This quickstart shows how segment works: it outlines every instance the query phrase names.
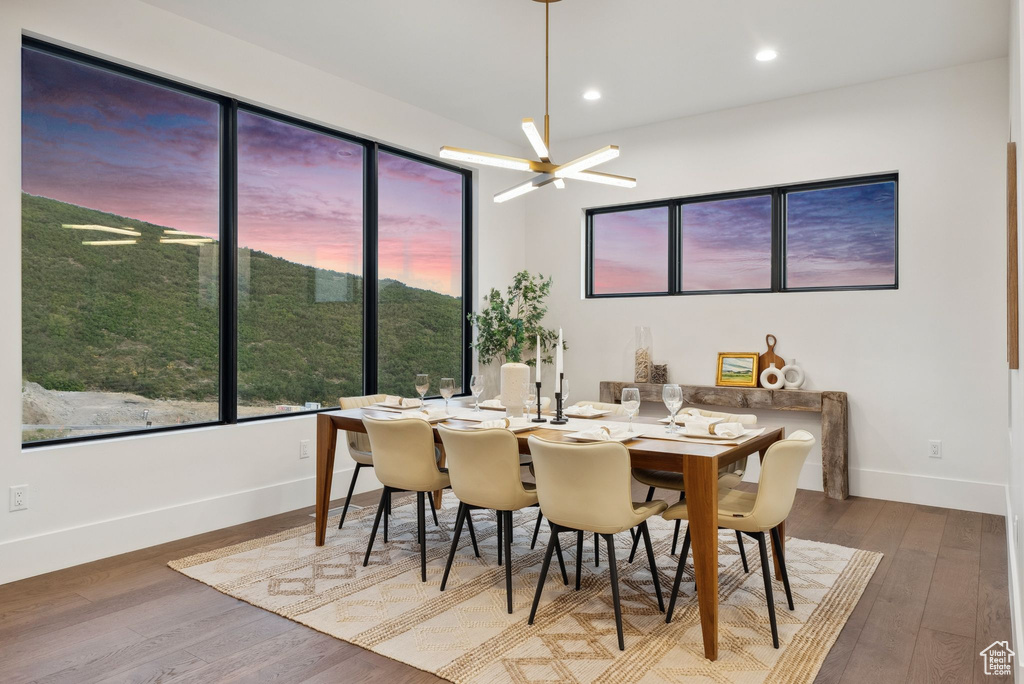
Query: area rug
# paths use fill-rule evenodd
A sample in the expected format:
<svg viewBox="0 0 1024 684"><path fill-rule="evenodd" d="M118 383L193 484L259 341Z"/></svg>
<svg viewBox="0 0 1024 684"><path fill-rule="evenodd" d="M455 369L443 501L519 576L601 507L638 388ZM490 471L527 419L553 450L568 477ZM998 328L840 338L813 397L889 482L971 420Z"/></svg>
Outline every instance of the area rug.
<svg viewBox="0 0 1024 684"><path fill-rule="evenodd" d="M788 611L781 582L774 585L781 648L773 649L756 543L746 542L750 573L743 573L735 535L723 531L719 536L720 592L719 660L705 660L691 567L684 578L672 625L659 613L645 554L628 564L629 534L619 534L617 549L626 651L618 651L605 549L596 568L592 535L584 544L582 588L574 592L575 545L569 535L562 535L570 586L565 586L553 561L534 626L526 624L548 535L543 529L535 551L528 550L537 509L515 513L513 550L514 614L507 614L504 569L496 564L496 519L490 511L473 512L482 558L474 558L468 535L463 533L446 591L439 591L458 504L448 493L436 528L427 514L428 581L421 584L414 498L395 499L388 544L378 535L368 568L361 565L376 506L350 512L343 530L337 530L338 517L330 517L325 547L315 547L313 523L276 534L171 562L170 567L231 596L372 651L454 682L736 682L811 683L870 579L882 554L791 538L785 550L796 610ZM674 525L658 517L650 519L651 534L667 604L677 558L669 555Z"/></svg>

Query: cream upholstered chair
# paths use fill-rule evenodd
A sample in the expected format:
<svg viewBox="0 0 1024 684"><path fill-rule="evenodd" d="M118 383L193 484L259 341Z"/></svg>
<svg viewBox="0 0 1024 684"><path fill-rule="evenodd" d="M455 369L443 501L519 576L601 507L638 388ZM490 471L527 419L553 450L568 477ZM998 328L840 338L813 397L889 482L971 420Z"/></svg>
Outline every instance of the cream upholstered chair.
<svg viewBox="0 0 1024 684"><path fill-rule="evenodd" d="M816 439L808 432L799 429L786 439L776 442L769 447L762 460L758 489L755 493L726 488L719 491L718 516L718 527L728 529L756 538L758 542L771 628L773 647L779 648L777 625L773 595L771 572L766 545L765 532L770 533L774 552L778 560L789 609L793 611L794 607L778 526L788 517L794 502L800 471ZM671 622L674 607L690 544L690 532L687 528L674 582L666 622ZM684 520L689 518L685 501L670 506L662 515L669 520Z"/></svg>
<svg viewBox="0 0 1024 684"><path fill-rule="evenodd" d="M417 418L378 419L367 416L363 418L373 455L373 462L377 478L384 486L365 555L363 565L367 566L381 517L390 507L392 493L406 491L417 492L417 527L421 558L421 581L426 581L425 510L425 493L447 488L450 484L448 472L438 468L434 446L433 429L427 421Z"/></svg>
<svg viewBox="0 0 1024 684"><path fill-rule="evenodd" d="M679 492L679 501L683 501L684 495L683 475L679 473L647 469L633 468L633 477L639 482L649 486L647 500L652 500L656 487ZM720 469L719 474L719 487L734 487L740 483L746 468L747 457L744 457ZM752 414L732 414L693 408L701 415L708 418L720 418L724 422L736 422L745 425L756 425L757 417ZM677 519L671 547L671 554L675 556L681 523ZM742 536L737 532L737 539L745 572L748 566ZM628 561L633 561L638 546L635 539Z"/></svg>
<svg viewBox="0 0 1024 684"><path fill-rule="evenodd" d="M491 509L497 511L499 530L498 541L500 550L503 536L508 613L512 614L512 564L511 560L512 512L538 505L536 487L531 483L523 483L520 472L518 439L513 433L503 428L462 430L439 426L438 430L444 445L452 491L460 501L453 539L441 584L441 591L444 591L457 548L463 524L473 509ZM556 547L562 569L563 581L568 584L561 548ZM499 566L503 562L499 551Z"/></svg>
<svg viewBox="0 0 1024 684"><path fill-rule="evenodd" d="M550 441L531 436L529 443L535 466L539 504L549 522L551 532L529 619L530 625L534 621L553 551L556 547L558 533L575 532L577 536L576 589L580 589L580 576L584 531L602 535L606 541L619 648L624 649L614 538L616 533L639 528L638 534L643 536L660 611L664 609L657 568L647 524L648 518L665 510L667 505L664 501L632 502L629 452L623 444L616 442L580 444Z"/></svg>
<svg viewBox="0 0 1024 684"><path fill-rule="evenodd" d="M361 467L373 467L372 455L370 448L368 436L363 433L351 431L347 433L347 445L350 456L355 463L355 467L346 498L339 524L339 530L343 526ZM385 400L386 394L377 394L353 397L340 397L340 409L353 409L365 407Z"/></svg>

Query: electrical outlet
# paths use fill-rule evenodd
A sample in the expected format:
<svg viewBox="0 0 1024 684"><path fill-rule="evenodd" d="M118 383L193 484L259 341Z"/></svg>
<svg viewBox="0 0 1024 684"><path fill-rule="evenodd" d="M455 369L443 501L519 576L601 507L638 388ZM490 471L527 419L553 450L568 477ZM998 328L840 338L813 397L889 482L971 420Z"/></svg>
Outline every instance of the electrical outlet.
<svg viewBox="0 0 1024 684"><path fill-rule="evenodd" d="M928 445L928 454L930 458L938 459L942 459L942 445L941 440L929 440Z"/></svg>
<svg viewBox="0 0 1024 684"><path fill-rule="evenodd" d="M310 449L311 445L310 440L306 439L307 440L301 440L300 442L299 459L306 459L310 457Z"/></svg>
<svg viewBox="0 0 1024 684"><path fill-rule="evenodd" d="M10 487L10 501L9 510L12 511L26 510L28 507L28 495L29 485L17 485Z"/></svg>

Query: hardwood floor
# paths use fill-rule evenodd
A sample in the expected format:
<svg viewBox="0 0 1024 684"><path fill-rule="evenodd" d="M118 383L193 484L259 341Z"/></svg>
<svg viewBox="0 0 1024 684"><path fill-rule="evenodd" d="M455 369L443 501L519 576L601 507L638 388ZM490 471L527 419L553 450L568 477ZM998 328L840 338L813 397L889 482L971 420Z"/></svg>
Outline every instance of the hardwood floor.
<svg viewBox="0 0 1024 684"><path fill-rule="evenodd" d="M233 599L165 567L171 560L311 522L312 507L0 586L0 678L5 682L181 682L272 681L284 683L405 683L443 680ZM884 552L883 560L816 679L819 683L968 682L991 684L1002 680L984 675L978 652L993 641L1011 638L1004 525L1002 517L854 497L844 501L827 500L821 493L800 490L787 525L788 535ZM354 497L354 503L374 503L380 495L372 492ZM659 491L658 496L674 501L677 495ZM646 488L636 488L641 499Z"/></svg>

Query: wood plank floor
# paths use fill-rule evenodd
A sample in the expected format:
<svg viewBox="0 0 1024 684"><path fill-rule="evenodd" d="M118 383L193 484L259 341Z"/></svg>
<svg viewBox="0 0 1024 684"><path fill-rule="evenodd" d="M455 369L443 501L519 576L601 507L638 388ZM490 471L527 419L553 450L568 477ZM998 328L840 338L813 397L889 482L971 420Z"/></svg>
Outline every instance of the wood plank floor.
<svg viewBox="0 0 1024 684"><path fill-rule="evenodd" d="M404 683L443 680L317 632L224 595L165 567L168 561L311 522L308 508L0 586L0 679L5 682L186 682L271 681L283 683ZM1001 680L983 675L979 651L993 641L1011 638L1004 524L1002 517L854 497L844 501L827 500L821 493L800 490L786 529L792 536L884 552L885 557L816 679L821 683L969 682L991 684ZM371 492L354 498L356 504L374 503L379 495ZM677 495L659 491L658 496L674 502Z"/></svg>

